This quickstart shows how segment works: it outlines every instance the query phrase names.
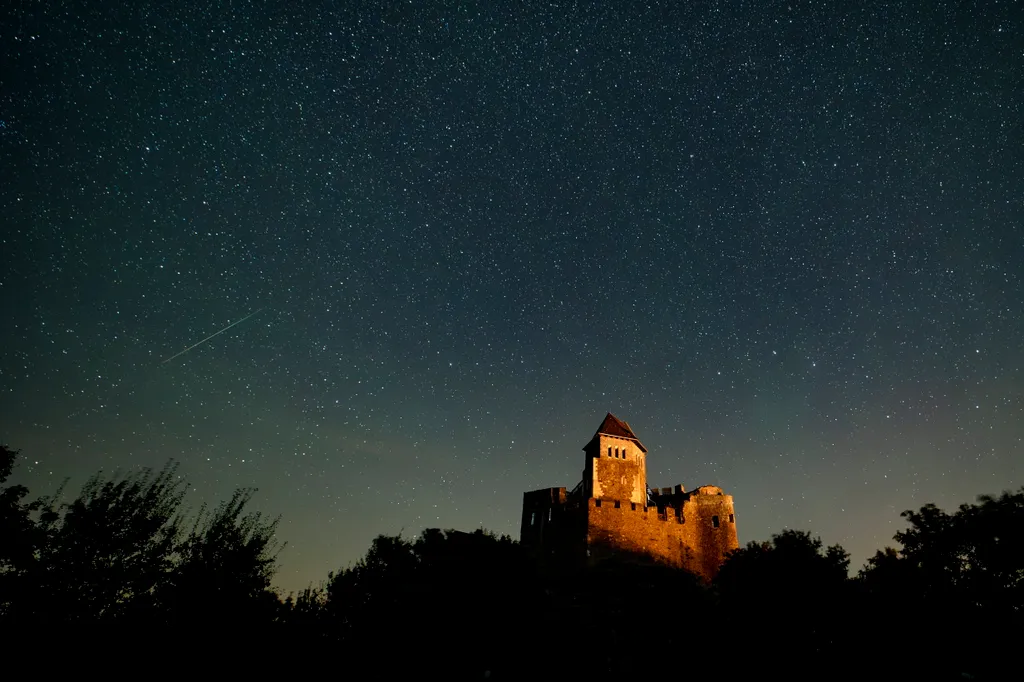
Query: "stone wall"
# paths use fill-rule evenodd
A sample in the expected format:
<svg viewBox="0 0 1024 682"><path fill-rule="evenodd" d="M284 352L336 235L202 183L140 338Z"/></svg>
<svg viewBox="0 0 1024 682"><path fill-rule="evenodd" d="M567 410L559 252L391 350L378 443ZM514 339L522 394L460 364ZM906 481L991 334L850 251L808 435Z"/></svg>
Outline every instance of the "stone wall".
<svg viewBox="0 0 1024 682"><path fill-rule="evenodd" d="M553 520L555 507L561 508L565 504L566 496L566 487L548 488L524 493L522 518L521 523L521 542L525 545L545 545L545 535L551 520Z"/></svg>
<svg viewBox="0 0 1024 682"><path fill-rule="evenodd" d="M587 493L592 497L625 500L641 504L646 501L646 455L633 440L598 434L586 449L587 457L584 479L588 484Z"/></svg>
<svg viewBox="0 0 1024 682"><path fill-rule="evenodd" d="M524 494L520 541L524 549L535 558L544 561L552 560L576 562L585 557L586 523L585 508L568 504L566 487L536 490Z"/></svg>
<svg viewBox="0 0 1024 682"><path fill-rule="evenodd" d="M695 543L695 553L699 558L700 565L691 570L710 579L717 573L728 551L739 547L734 506L732 496L722 494L720 489L714 488L715 494L700 494L710 486L692 492L682 506L688 522L691 517L696 521L693 539Z"/></svg>
<svg viewBox="0 0 1024 682"><path fill-rule="evenodd" d="M717 572L727 551L738 546L732 496L692 494L678 506L649 507L623 500L593 499L587 500L587 544L591 560L598 561L617 552L624 552L651 557L667 564L689 570L710 580Z"/></svg>

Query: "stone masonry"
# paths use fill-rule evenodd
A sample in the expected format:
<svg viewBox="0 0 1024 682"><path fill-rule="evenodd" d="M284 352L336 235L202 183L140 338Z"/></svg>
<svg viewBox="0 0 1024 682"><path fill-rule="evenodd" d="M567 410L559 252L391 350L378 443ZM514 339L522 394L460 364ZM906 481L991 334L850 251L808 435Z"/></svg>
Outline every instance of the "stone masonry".
<svg viewBox="0 0 1024 682"><path fill-rule="evenodd" d="M609 413L586 446L583 479L574 489L548 488L524 493L521 542L527 550L546 560L595 563L615 556L650 560L688 570L708 580L714 577L729 551L738 547L733 498L715 486L701 486L687 493L681 484L673 488L651 489L647 487L646 464L647 451L627 423Z"/></svg>

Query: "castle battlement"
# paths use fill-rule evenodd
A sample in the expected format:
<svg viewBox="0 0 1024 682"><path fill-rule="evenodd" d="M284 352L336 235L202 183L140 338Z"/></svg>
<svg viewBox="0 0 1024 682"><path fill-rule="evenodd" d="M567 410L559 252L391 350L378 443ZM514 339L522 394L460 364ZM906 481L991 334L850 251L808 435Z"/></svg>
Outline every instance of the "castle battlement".
<svg viewBox="0 0 1024 682"><path fill-rule="evenodd" d="M669 505L657 506L653 505L647 506L627 501L591 498L587 500L588 507L606 509L611 508L628 512L636 512L656 518L661 521L676 520L681 523L685 522L680 507Z"/></svg>
<svg viewBox="0 0 1024 682"><path fill-rule="evenodd" d="M563 487L542 489L524 493L521 543L538 555L593 562L616 555L645 556L658 562L684 568L709 579L716 573L727 552L738 547L733 499L717 486L705 485L688 492L681 484L670 488L648 489L646 483L646 450L629 426L609 413L587 446L583 481L570 491Z"/></svg>

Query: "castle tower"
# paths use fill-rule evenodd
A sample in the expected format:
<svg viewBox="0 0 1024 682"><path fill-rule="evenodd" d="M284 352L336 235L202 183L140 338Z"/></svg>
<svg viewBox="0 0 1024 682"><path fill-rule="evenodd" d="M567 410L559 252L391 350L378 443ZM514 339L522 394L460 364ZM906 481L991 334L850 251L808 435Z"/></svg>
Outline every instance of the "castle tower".
<svg viewBox="0 0 1024 682"><path fill-rule="evenodd" d="M608 413L595 434L583 449L586 454L585 468L583 474L586 496L592 498L621 500L643 505L647 503L646 450L627 423Z"/></svg>
<svg viewBox="0 0 1024 682"><path fill-rule="evenodd" d="M647 560L688 570L708 580L715 577L728 552L739 547L733 498L717 486L700 486L688 493L683 486L647 489L646 450L627 423L608 413L594 435L584 448L585 464L582 480L575 488L547 488L524 493L520 541L527 550L544 561L596 564L612 557Z"/></svg>

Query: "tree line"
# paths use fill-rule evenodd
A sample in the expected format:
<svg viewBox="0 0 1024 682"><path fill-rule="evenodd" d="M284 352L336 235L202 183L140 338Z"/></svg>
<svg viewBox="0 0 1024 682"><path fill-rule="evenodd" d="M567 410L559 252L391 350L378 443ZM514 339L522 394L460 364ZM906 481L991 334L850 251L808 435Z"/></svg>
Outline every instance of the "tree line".
<svg viewBox="0 0 1024 682"><path fill-rule="evenodd" d="M427 529L416 537L378 536L362 559L297 594L281 595L272 586L281 545L276 538L277 521L246 509L254 491L244 488L217 506L188 516L182 504L187 486L173 462L161 470L91 478L71 502L60 502L61 494L32 500L24 486L7 485L19 452L0 445L0 628L11 645L57 631L66 643L101 647L114 641L141 654L179 648L237 667L257 667L265 651L297 652L298 660L323 654L353 676L362 670L384 679L438 674L450 679L559 679L580 677L705 675L727 680L783 676L792 679L1017 679L1020 669L1015 648L1024 630L1024 490L979 498L949 514L931 504L902 513L907 527L851 577L849 555L839 544L828 547L807 531L787 530L732 552L712 583L637 556L622 556L594 567L541 565L508 536Z"/></svg>

